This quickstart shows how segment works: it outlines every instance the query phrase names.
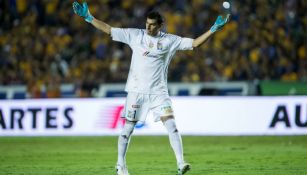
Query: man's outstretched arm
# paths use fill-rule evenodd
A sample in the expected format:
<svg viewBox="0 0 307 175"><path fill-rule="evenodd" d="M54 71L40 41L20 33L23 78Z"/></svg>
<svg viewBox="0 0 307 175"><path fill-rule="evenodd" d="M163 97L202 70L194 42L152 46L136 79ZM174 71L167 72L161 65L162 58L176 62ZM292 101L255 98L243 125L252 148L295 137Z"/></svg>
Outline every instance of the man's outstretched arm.
<svg viewBox="0 0 307 175"><path fill-rule="evenodd" d="M101 30L109 35L111 34L111 26L104 22L96 19L97 18L93 18L92 22L91 23L92 25L96 27L96 28Z"/></svg>
<svg viewBox="0 0 307 175"><path fill-rule="evenodd" d="M229 20L230 15L228 14L224 20L222 17L223 16L218 16L218 17L215 22L213 26L206 32L200 36L198 38L194 39L192 46L194 47L198 47L207 41L210 37L211 36L217 31L222 29L223 27Z"/></svg>
<svg viewBox="0 0 307 175"><path fill-rule="evenodd" d="M210 37L211 36L212 36L214 32L213 32L210 30L209 30L203 34L195 39L194 40L192 46L195 47L193 48L198 47L207 41Z"/></svg>
<svg viewBox="0 0 307 175"><path fill-rule="evenodd" d="M76 14L84 18L86 22L88 22L90 23L98 29L110 35L111 33L111 26L104 22L97 19L93 17L89 11L88 6L86 2L84 2L81 4L77 3L79 2L74 2L73 5L73 9Z"/></svg>

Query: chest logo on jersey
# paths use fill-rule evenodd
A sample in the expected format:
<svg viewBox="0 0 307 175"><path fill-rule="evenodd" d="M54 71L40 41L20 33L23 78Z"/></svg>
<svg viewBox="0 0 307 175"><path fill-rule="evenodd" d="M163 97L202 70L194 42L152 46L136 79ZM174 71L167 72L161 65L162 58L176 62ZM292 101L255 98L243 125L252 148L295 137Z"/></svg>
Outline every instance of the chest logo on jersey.
<svg viewBox="0 0 307 175"><path fill-rule="evenodd" d="M158 42L157 44L157 48L158 50L162 50L162 43Z"/></svg>
<svg viewBox="0 0 307 175"><path fill-rule="evenodd" d="M158 58L158 55L150 52L149 51L145 51L143 54L143 56L149 57Z"/></svg>
<svg viewBox="0 0 307 175"><path fill-rule="evenodd" d="M149 44L149 48L153 48L154 46L153 42L150 42Z"/></svg>

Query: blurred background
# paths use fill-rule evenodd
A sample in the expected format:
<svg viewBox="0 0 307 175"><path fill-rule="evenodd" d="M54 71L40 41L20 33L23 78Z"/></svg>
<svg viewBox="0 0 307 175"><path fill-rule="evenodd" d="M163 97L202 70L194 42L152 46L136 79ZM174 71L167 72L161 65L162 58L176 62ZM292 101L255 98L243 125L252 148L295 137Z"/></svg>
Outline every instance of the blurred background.
<svg viewBox="0 0 307 175"><path fill-rule="evenodd" d="M125 96L124 88L130 65L131 51L128 46L112 41L110 37L95 28L73 13L71 5L73 1L47 0L0 0L0 99L51 98L96 97L110 97ZM178 96L203 95L307 95L307 18L306 14L307 6L307 1L301 0L248 0L244 1L230 1L231 5L230 12L232 16L230 21L221 32L219 32L201 47L193 51L177 52L169 68L169 78L170 94ZM164 16L166 20L165 28L167 32L181 36L195 38L208 30L214 22L217 16L228 13L222 6L222 0L149 0L145 1L137 0L88 0L91 13L97 18L106 22L115 27L145 28L145 17L147 12L153 9L159 10Z"/></svg>

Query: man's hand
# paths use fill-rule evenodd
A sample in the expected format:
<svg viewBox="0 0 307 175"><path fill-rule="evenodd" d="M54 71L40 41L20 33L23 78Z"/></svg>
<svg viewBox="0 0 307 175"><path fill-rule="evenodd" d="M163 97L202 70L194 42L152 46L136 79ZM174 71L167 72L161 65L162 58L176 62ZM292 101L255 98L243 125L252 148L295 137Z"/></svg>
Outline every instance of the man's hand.
<svg viewBox="0 0 307 175"><path fill-rule="evenodd" d="M73 9L76 14L84 18L85 20L86 21L90 23L93 21L93 16L90 14L87 3L85 2L82 3L82 5L75 1L73 4Z"/></svg>
<svg viewBox="0 0 307 175"><path fill-rule="evenodd" d="M221 18L223 17L219 15L216 20L214 24L210 29L211 32L213 33L217 31L222 29L225 24L229 21L230 14L227 14L226 18L225 19Z"/></svg>

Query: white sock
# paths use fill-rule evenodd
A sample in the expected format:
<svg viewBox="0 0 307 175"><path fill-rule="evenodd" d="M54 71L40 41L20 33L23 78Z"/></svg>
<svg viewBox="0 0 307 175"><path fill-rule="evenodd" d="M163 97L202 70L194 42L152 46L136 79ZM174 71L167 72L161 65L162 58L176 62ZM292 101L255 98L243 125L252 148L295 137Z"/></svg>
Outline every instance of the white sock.
<svg viewBox="0 0 307 175"><path fill-rule="evenodd" d="M164 126L165 126L169 134L169 139L177 160L177 164L180 164L184 162L183 154L183 150L182 141L181 137L177 129L175 121L172 117L171 119L169 119L164 122Z"/></svg>
<svg viewBox="0 0 307 175"><path fill-rule="evenodd" d="M126 121L125 125L119 137L118 142L118 159L117 164L121 166L125 166L126 164L126 154L130 140L130 137L134 129L136 122L132 122Z"/></svg>

